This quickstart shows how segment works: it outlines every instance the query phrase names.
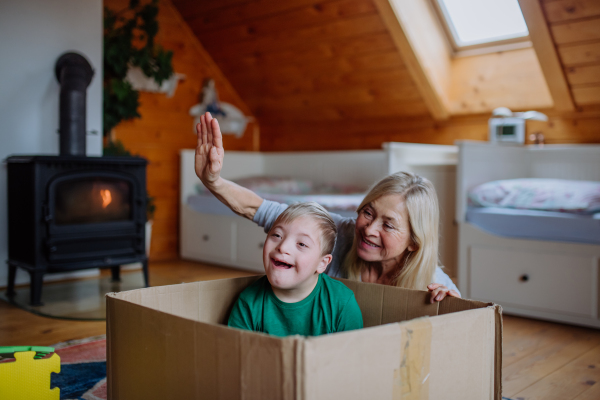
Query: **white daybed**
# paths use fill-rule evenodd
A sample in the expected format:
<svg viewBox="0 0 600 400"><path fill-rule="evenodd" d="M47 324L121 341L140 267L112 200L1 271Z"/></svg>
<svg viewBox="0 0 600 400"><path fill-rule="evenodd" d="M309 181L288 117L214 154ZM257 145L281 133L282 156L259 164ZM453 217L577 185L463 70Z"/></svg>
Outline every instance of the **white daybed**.
<svg viewBox="0 0 600 400"><path fill-rule="evenodd" d="M597 214L589 216L521 210L475 210L468 205L468 191L483 183L500 180L524 178L544 178L595 181L600 181L600 145L563 145L531 146L497 145L486 142L464 142L457 142L459 149L457 185L456 218L459 224L459 248L458 285L464 297L501 304L506 313L595 327L600 327L598 290L599 284L600 235L596 238L600 221L595 221ZM556 217L566 222L571 232L563 231ZM581 236L577 230L592 232ZM544 230L548 226L553 226L554 232Z"/></svg>
<svg viewBox="0 0 600 400"><path fill-rule="evenodd" d="M456 146L446 146L400 143L386 143L383 150L318 152L270 153L226 151L222 177L232 180L254 176L287 177L309 180L320 183L334 183L367 187L388 174L401 170L415 172L431 180L437 189L443 218L442 223L441 259L451 277L455 275L456 246L454 241L456 236L456 228L452 222L454 205L455 175L457 152ZM262 248L265 237L264 231L254 223L236 215L212 196L198 196L198 187L201 183L194 171L194 149L181 150L180 233L180 254L182 258L212 263L259 272L263 272L262 257ZM356 215L349 212L339 212L344 215Z"/></svg>

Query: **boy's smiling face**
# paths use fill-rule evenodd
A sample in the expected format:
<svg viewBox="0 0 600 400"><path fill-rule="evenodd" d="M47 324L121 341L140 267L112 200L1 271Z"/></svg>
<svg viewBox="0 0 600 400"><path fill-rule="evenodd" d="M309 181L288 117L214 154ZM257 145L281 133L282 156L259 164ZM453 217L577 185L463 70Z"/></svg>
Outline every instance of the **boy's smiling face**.
<svg viewBox="0 0 600 400"><path fill-rule="evenodd" d="M288 302L300 301L311 293L318 281L318 274L324 272L332 257L331 255L321 255L321 229L315 219L309 216L303 216L286 223L277 223L268 234L263 250L263 260L266 274L274 292L280 300Z"/></svg>

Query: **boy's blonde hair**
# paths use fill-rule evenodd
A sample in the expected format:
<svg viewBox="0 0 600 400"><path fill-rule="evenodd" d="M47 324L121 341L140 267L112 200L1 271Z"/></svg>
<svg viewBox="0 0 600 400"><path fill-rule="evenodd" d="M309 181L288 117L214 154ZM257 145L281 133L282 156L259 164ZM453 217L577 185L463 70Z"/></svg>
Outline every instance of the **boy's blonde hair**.
<svg viewBox="0 0 600 400"><path fill-rule="evenodd" d="M328 211L324 209L321 205L315 202L304 202L302 203L296 203L291 205L278 216L271 230L280 223L289 223L300 217L309 216L316 220L320 229L320 240L321 256L331 254L335 245L337 230L336 226Z"/></svg>
<svg viewBox="0 0 600 400"><path fill-rule="evenodd" d="M400 270L394 282L395 286L415 289L426 290L427 285L431 283L438 263L438 242L439 211L437 196L434 186L429 180L408 172L398 172L384 178L375 184L363 200L356 212L360 213L365 206L382 196L393 194L398 194L402 196L408 212L411 244L417 248L413 251L405 250L405 254L399 265ZM357 243L355 234L354 242L343 263L343 268L350 279L358 280L363 269L368 267L369 263L359 258L357 254Z"/></svg>

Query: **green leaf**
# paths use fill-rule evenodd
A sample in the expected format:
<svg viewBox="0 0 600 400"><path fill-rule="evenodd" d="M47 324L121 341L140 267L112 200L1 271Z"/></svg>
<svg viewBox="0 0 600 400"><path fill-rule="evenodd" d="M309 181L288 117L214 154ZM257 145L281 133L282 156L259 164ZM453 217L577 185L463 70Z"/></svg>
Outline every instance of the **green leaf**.
<svg viewBox="0 0 600 400"><path fill-rule="evenodd" d="M158 0L153 0L149 3L141 5L139 0L130 0L128 8L118 13L104 7L104 40L103 119L105 136L122 121L134 118L140 118L139 110L139 93L133 89L130 83L125 80L128 69L132 66L138 66L146 76L155 80L159 85L173 74L172 61L173 52L165 50L153 42L159 29L158 18ZM134 38L145 42L140 49L133 46ZM122 16L123 11L133 11L134 15L130 18Z"/></svg>

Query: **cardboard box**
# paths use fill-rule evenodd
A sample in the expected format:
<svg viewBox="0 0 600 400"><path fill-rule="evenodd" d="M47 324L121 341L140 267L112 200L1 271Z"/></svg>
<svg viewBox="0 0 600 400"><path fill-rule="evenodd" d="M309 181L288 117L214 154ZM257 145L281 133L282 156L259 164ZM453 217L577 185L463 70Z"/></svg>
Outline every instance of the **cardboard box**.
<svg viewBox="0 0 600 400"><path fill-rule="evenodd" d="M239 294L258 277L246 277L149 288L107 295L107 371L109 400L154 399L294 399L298 400L341 399L501 399L502 316L500 306L449 297L440 303L430 304L428 292L342 280L354 293L363 313L365 329L315 337L293 336L282 338L222 326Z"/></svg>

